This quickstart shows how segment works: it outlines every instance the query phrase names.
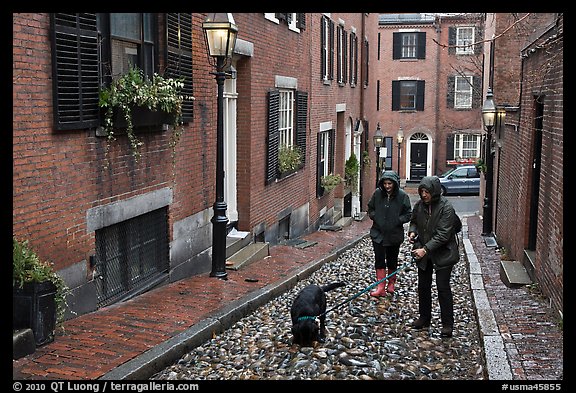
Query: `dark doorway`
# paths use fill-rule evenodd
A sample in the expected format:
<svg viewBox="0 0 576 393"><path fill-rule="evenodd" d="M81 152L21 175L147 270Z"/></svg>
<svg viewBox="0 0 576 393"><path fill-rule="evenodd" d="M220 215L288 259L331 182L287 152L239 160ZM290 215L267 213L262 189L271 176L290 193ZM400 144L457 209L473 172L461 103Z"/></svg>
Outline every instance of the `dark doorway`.
<svg viewBox="0 0 576 393"><path fill-rule="evenodd" d="M420 181L426 174L427 152L427 143L416 142L412 142L410 146L410 181Z"/></svg>
<svg viewBox="0 0 576 393"><path fill-rule="evenodd" d="M536 250L538 211L538 205L540 185L541 152L542 146L542 133L544 108L543 99L545 98L540 96L535 98L534 105L534 139L532 163L530 204L528 241L527 250Z"/></svg>

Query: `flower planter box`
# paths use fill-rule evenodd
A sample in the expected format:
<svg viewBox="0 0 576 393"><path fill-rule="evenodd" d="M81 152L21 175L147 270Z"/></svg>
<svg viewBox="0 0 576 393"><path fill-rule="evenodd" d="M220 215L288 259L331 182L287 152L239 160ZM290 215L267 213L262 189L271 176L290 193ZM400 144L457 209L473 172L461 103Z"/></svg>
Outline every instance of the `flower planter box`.
<svg viewBox="0 0 576 393"><path fill-rule="evenodd" d="M38 283L25 283L22 288L17 287L13 287L13 330L31 328L34 334L36 345L40 346L53 341L56 324L56 306L55 297L57 290L55 285L49 281Z"/></svg>
<svg viewBox="0 0 576 393"><path fill-rule="evenodd" d="M158 131L163 124L168 124L170 125L174 123L174 117L172 114L161 111L154 111L147 108L147 107L136 106L131 109L133 126L135 130L148 129L152 128ZM113 122L115 129L125 129L127 125L124 115L120 110L114 109Z"/></svg>

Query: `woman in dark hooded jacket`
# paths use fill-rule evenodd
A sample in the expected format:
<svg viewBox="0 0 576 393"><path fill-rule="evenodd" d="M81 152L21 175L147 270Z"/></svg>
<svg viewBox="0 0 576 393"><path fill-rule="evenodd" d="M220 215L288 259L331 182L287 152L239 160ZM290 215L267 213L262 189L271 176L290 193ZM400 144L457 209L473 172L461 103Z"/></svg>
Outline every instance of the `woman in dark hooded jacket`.
<svg viewBox="0 0 576 393"><path fill-rule="evenodd" d="M450 283L450 279L453 266L459 259L459 253L455 225L457 220L455 211L449 200L441 194L441 185L438 176L426 176L421 181L418 188L420 199L414 206L408 232L409 240L414 243L413 254L417 260L418 272L418 282L419 318L411 324L414 329L421 329L430 326L432 306L431 290L433 270L436 272L436 283L441 314L442 329L441 337L451 337L453 326L453 298Z"/></svg>
<svg viewBox="0 0 576 393"><path fill-rule="evenodd" d="M404 229L403 225L409 221L411 216L411 205L409 196L400 188L400 180L396 171L384 170L381 175L376 189L368 203L368 215L373 222L370 232L374 248L376 276L378 281L397 270L399 249L404 240ZM375 291L371 292L371 296L385 296L387 292L393 294L397 275L393 275L385 282L380 283Z"/></svg>

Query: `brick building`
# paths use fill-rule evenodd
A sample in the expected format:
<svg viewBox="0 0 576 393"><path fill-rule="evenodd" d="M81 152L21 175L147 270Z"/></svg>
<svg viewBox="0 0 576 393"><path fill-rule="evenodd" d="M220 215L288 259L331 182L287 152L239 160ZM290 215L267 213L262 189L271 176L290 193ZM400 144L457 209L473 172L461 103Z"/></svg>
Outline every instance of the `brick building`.
<svg viewBox="0 0 576 393"><path fill-rule="evenodd" d="M506 115L503 122L494 130L494 144L492 150L494 161L493 214L493 231L499 246L503 248L507 257L523 263L531 277L550 301L553 308L561 317L563 312L563 32L563 14L554 13L486 14L486 54L485 89L492 87L497 106L505 110Z"/></svg>
<svg viewBox="0 0 576 393"><path fill-rule="evenodd" d="M211 270L213 205L215 201L217 87L208 58L201 26L207 14L56 14L14 13L13 22L13 234L17 239L28 240L41 258L52 263L74 292L69 299L70 309L79 315L136 295L155 286ZM238 13L233 16L240 32L229 72L236 71L236 78L227 79L224 86L225 162L225 198L229 227L248 234L253 242L275 243L311 231L342 216L364 210L376 179L362 176L357 191L343 185L326 192L319 182L322 176L331 172L343 175L345 162L352 152L361 156L375 124L375 70L377 14L297 14ZM116 140L110 143L101 131L102 114L98 104L98 89L109 84L112 74L121 74L132 61L149 73L157 72L185 78L185 90L195 97L184 109L184 129L175 148L171 148L171 133L159 122L140 129L141 157L135 161L125 134L117 133ZM281 175L278 171L278 155L280 143L301 147L303 160L296 170ZM362 162L359 172L369 174Z"/></svg>
<svg viewBox="0 0 576 393"><path fill-rule="evenodd" d="M483 35L483 22L480 14L382 14L379 19L378 96L378 118L386 137L385 168L399 170L402 180L417 182L424 176L441 174L454 165L462 163L474 163L480 155L481 135L480 109L482 104L482 45L476 43L476 39ZM404 136L399 145L397 134Z"/></svg>

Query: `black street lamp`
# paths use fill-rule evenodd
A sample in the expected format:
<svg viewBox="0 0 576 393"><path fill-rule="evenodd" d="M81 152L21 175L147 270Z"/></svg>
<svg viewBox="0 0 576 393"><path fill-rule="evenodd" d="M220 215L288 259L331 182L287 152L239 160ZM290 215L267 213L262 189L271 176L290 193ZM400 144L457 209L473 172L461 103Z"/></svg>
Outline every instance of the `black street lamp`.
<svg viewBox="0 0 576 393"><path fill-rule="evenodd" d="M376 188L378 185L378 183L380 175L380 149L383 145L384 140L384 136L382 132L380 127L380 123L378 121L376 131L373 137L373 139L374 145L376 149Z"/></svg>
<svg viewBox="0 0 576 393"><path fill-rule="evenodd" d="M226 215L227 205L224 199L224 137L223 114L223 97L224 83L227 74L224 70L227 60L231 59L235 45L238 31L231 13L210 13L202 25L209 56L209 63L216 66L215 78L218 86L217 105L217 143L216 166L216 198L213 208L214 214L211 220L213 224L212 263L211 277L227 280L227 275L225 263L226 255L226 230L228 219Z"/></svg>
<svg viewBox="0 0 576 393"><path fill-rule="evenodd" d="M400 128L396 136L396 138L398 149L398 159L397 157L398 165L398 175L400 178L400 165L401 149L401 145L403 141L404 137L403 133L402 128Z"/></svg>
<svg viewBox="0 0 576 393"><path fill-rule="evenodd" d="M482 116L483 124L487 132L485 142L485 151L486 169L484 174L485 178L485 191L483 207L483 223L482 236L490 236L492 233L492 215L493 173L492 138L492 131L494 127L497 112L493 97L492 89L488 88L485 100L482 109Z"/></svg>

